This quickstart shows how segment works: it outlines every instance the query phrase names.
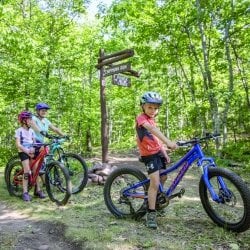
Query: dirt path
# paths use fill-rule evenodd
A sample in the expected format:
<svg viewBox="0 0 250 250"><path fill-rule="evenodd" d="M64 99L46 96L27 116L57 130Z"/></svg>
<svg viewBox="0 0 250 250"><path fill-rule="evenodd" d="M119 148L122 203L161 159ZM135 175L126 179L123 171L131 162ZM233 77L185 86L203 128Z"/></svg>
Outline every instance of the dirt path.
<svg viewBox="0 0 250 250"><path fill-rule="evenodd" d="M83 241L78 243L70 241L65 237L65 233L66 225L58 222L54 223L47 221L38 221L35 219L29 218L26 213L22 213L9 207L6 202L0 200L0 250L4 249L5 250L44 250L85 249ZM133 155L132 156L128 156L124 157L119 157L119 156L110 158L110 163L119 166L133 165L139 167L145 166L137 160L139 159ZM0 173L0 178L3 179L3 173Z"/></svg>
<svg viewBox="0 0 250 250"><path fill-rule="evenodd" d="M54 249L52 250L67 249L79 249L78 244L67 240L64 236L65 228L65 224L54 223L43 221L40 222L27 218L27 215L21 213L15 210L11 209L2 201L0 201L0 249L28 250L30 249L45 250Z"/></svg>
<svg viewBox="0 0 250 250"><path fill-rule="evenodd" d="M83 242L73 242L69 240L65 237L65 224L56 222L56 223L45 221L38 221L34 219L29 218L26 214L19 211L13 209L8 206L6 202L0 200L0 250L63 250L85 249ZM121 165L131 164L131 159L135 164L139 164L137 158L125 157L120 158L113 157L115 158L111 158L111 163L116 163L118 166ZM3 182L3 172L0 172L0 178Z"/></svg>
<svg viewBox="0 0 250 250"><path fill-rule="evenodd" d="M37 218L29 217L24 211L23 213L19 210L14 209L6 202L0 199L0 250L59 250L74 249L76 250L87 249L84 242L71 242L65 235L67 225L59 222L52 222L43 220L38 222ZM182 198L183 201L197 198L198 190L197 182L198 184L199 174L196 173L197 169L192 168L185 177L185 180L182 187L189 191ZM119 167L120 166L133 165L139 167L143 167L143 164L138 162L137 157L129 155L125 157L112 157L111 163ZM189 218L191 214L196 212L192 204L192 207L185 211L185 213L182 212L182 216ZM198 226L194 231L200 231L200 226L197 222L192 225L188 225L189 229L191 227ZM169 212L175 209L174 204L169 208ZM0 171L0 180L3 181L3 173ZM6 192L6 190L1 190L0 193L4 191ZM230 248L222 248L225 249L232 249ZM190 214L184 214L186 213L192 213Z"/></svg>

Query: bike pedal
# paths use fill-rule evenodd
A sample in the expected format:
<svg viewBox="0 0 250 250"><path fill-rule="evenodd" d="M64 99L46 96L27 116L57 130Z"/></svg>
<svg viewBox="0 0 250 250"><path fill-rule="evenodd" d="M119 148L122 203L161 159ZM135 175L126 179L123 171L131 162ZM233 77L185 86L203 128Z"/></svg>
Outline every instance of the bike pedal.
<svg viewBox="0 0 250 250"><path fill-rule="evenodd" d="M185 191L184 187L183 189L182 187L178 194L178 198L180 198L184 195Z"/></svg>
<svg viewBox="0 0 250 250"><path fill-rule="evenodd" d="M171 195L169 198L170 199L172 199L176 197L181 198L185 192L185 189L183 188L182 187L180 191L176 193Z"/></svg>

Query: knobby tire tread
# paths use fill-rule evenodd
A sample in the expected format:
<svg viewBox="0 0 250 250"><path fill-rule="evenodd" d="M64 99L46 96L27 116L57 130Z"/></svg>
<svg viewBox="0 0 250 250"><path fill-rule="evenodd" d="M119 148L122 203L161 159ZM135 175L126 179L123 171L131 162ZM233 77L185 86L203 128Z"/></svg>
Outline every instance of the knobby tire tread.
<svg viewBox="0 0 250 250"><path fill-rule="evenodd" d="M244 205L244 215L242 219L237 223L228 224L220 218L217 214L213 212L213 210L210 205L210 202L208 201L207 188L203 178L200 179L199 187L199 191L201 200L203 207L210 218L219 226L235 232L243 232L247 230L250 226L250 191L246 184L245 183L238 175L231 171L227 169L221 168L209 168L209 179L212 177L220 176L226 178L224 179L230 180L233 185L237 188L241 195Z"/></svg>
<svg viewBox="0 0 250 250"><path fill-rule="evenodd" d="M66 205L70 197L72 192L72 188L69 174L67 168L65 168L63 164L57 161L52 161L54 162L49 163L46 169L45 178L45 180L46 190L51 201L56 202L57 205ZM63 199L58 200L56 197L55 198L51 189L50 179L49 174L52 169L53 171L53 168L58 168L62 171L63 175L66 185L66 189L63 193L65 194Z"/></svg>
<svg viewBox="0 0 250 250"><path fill-rule="evenodd" d="M114 215L119 218L129 217L133 217L134 216L133 214L127 215L125 215L118 210L113 203L110 194L110 190L114 180L118 177L123 175L126 174L130 174L138 178L138 182L141 181L145 180L147 178L144 173L140 170L138 168L134 167L126 166L128 167L121 167L113 171L108 177L104 185L103 194L104 192L104 200L107 207L110 212ZM145 184L145 191L147 191L149 186L148 184L149 183ZM144 215L146 213L145 211ZM139 212L141 211L136 211Z"/></svg>
<svg viewBox="0 0 250 250"><path fill-rule="evenodd" d="M72 185L72 194L76 194L82 191L86 185L88 181L88 168L86 163L82 156L79 155L75 153L64 153L63 156L67 158L73 158L79 161L82 167L83 175L83 179L79 180L79 184L77 187L73 187Z"/></svg>

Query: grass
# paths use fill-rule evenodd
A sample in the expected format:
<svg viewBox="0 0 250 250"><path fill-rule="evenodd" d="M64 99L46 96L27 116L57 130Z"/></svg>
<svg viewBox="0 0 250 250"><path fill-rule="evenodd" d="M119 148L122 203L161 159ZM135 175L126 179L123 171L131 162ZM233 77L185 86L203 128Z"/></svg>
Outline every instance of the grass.
<svg viewBox="0 0 250 250"><path fill-rule="evenodd" d="M143 219L139 221L120 219L115 218L107 209L104 203L103 196L103 186L98 186L92 185L88 186L79 194L71 197L69 203L63 207L58 207L47 198L44 200L35 199L28 205L21 200L15 197L10 197L5 187L2 174L3 170L0 168L0 186L1 200L5 202L11 208L19 211L25 216L35 221L39 220L55 222L62 222L67 226L65 236L69 239L79 243L83 249L131 250L148 249L152 250L171 249L189 250L194 249L200 250L215 249L229 249L233 250L250 248L250 238L249 231L239 234L226 231L216 226L205 213L199 200L197 189L198 184L198 180L192 180L192 175L186 177L190 180L186 187L186 192L183 198L174 200L170 204L166 209L166 216L158 218L159 230L152 230L145 227Z"/></svg>

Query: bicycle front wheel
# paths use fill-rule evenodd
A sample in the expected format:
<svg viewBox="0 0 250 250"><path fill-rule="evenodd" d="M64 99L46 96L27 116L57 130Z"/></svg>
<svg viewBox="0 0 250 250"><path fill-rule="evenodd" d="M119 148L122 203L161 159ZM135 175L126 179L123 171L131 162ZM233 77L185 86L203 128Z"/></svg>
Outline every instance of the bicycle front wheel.
<svg viewBox="0 0 250 250"><path fill-rule="evenodd" d="M71 183L68 171L61 163L57 161L53 161L48 164L46 168L45 178L45 182L46 188L48 195L51 200L51 201L55 202L59 205L66 205L71 195L72 191Z"/></svg>
<svg viewBox="0 0 250 250"><path fill-rule="evenodd" d="M80 155L73 153L63 153L65 154L61 155L60 162L64 164L64 166L68 169L72 185L72 194L76 194L82 191L86 185L88 180L88 168L84 160Z"/></svg>
<svg viewBox="0 0 250 250"><path fill-rule="evenodd" d="M146 176L138 169L134 167L123 167L115 170L110 174L106 181L104 185L104 197L105 203L110 212L117 217L142 217L146 212L146 205L144 199L146 195L148 188L148 183L136 186L128 192L132 195L125 196L123 192L126 188L132 187L136 183L137 183L146 179ZM134 196L133 194L138 196Z"/></svg>
<svg viewBox="0 0 250 250"><path fill-rule="evenodd" d="M221 202L217 202L212 200L210 193L203 179L200 180L199 189L201 201L204 208L209 217L219 226L223 227L229 230L236 232L242 232L247 230L250 226L250 191L247 186L241 178L233 172L226 169L218 168L209 168L209 180L216 193L220 198ZM218 178L222 178L223 181L227 188L223 188Z"/></svg>

